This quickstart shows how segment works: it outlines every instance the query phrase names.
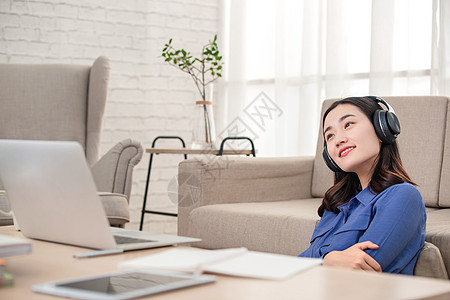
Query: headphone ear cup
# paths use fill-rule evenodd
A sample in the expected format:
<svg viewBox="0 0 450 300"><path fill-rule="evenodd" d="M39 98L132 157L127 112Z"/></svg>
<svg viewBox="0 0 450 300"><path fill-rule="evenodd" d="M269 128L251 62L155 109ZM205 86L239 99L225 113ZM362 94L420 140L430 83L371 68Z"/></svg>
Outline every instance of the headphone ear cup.
<svg viewBox="0 0 450 300"><path fill-rule="evenodd" d="M328 168L334 172L343 172L343 171L334 161L329 154L327 150L326 142L325 141L322 155L322 156L326 165L328 166Z"/></svg>
<svg viewBox="0 0 450 300"><path fill-rule="evenodd" d="M400 132L400 125L396 115L391 112L383 110L377 110L374 115L373 120L373 124L377 135L380 140L384 143L389 144L394 142Z"/></svg>
<svg viewBox="0 0 450 300"><path fill-rule="evenodd" d="M388 111L386 115L387 124L390 131L395 138L401 133L401 130L400 123L395 113Z"/></svg>

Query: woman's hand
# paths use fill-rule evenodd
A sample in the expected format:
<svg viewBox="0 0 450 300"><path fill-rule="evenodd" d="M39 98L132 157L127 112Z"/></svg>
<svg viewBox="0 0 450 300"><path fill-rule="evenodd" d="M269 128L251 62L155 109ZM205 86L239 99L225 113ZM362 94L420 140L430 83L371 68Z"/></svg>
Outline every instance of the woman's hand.
<svg viewBox="0 0 450 300"><path fill-rule="evenodd" d="M382 272L381 267L376 260L375 260L363 250L368 249L378 249L379 246L369 241L364 241L366 242L358 243L342 251L333 251L326 254L323 260L323 266L333 266L337 267L371 271Z"/></svg>

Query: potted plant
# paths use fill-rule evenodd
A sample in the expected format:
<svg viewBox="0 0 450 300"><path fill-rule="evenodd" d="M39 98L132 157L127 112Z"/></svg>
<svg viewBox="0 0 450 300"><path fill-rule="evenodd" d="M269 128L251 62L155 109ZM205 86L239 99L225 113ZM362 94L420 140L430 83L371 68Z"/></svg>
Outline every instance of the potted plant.
<svg viewBox="0 0 450 300"><path fill-rule="evenodd" d="M223 76L222 75L223 62L217 44L217 35L215 35L213 40L203 46L201 53L199 57L195 57L189 52L183 49L174 49L172 45L172 37L162 50L162 56L166 62L180 70L190 75L194 82L201 96L201 101L196 101L197 117L194 126L192 144L193 148L206 147L213 147L215 141L214 122L212 112L212 88L208 89L214 81Z"/></svg>

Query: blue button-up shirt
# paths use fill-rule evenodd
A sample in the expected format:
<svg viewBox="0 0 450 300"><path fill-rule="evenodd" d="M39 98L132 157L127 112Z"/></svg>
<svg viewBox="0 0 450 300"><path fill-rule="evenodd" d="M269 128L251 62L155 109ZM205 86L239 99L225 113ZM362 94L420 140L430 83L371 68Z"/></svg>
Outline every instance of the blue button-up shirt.
<svg viewBox="0 0 450 300"><path fill-rule="evenodd" d="M319 223L312 234L310 247L298 256L305 257L322 257L329 252L344 250L359 242L370 241L378 245L378 249L364 250L375 259L381 266L383 272L413 274L414 267L421 249L424 244L426 228L426 210L420 192L412 185L408 183L402 183L390 187L377 195L368 187L362 191L348 202L338 207L338 214L326 210Z"/></svg>

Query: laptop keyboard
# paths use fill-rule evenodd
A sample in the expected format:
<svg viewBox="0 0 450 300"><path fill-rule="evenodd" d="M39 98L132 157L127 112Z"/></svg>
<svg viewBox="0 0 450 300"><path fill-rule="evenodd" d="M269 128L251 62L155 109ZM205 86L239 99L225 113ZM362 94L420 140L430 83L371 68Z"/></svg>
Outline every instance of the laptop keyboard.
<svg viewBox="0 0 450 300"><path fill-rule="evenodd" d="M138 243L142 243L155 242L152 240L150 240L135 238L123 236L118 236L114 235L115 240L117 244L127 244Z"/></svg>

